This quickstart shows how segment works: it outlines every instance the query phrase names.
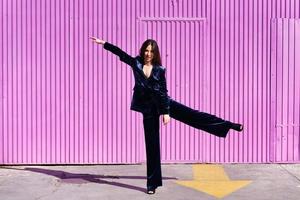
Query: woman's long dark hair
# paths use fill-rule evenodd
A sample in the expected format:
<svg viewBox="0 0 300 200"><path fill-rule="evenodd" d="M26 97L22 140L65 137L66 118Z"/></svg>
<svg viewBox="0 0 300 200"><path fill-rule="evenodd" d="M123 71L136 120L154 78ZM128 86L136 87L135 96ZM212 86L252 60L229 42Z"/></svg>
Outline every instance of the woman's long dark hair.
<svg viewBox="0 0 300 200"><path fill-rule="evenodd" d="M153 53L153 57L152 64L161 66L161 58L159 48L156 41L152 39L147 39L142 45L140 49L140 56L142 60L142 61L144 65L144 57L146 49L150 44L152 47Z"/></svg>

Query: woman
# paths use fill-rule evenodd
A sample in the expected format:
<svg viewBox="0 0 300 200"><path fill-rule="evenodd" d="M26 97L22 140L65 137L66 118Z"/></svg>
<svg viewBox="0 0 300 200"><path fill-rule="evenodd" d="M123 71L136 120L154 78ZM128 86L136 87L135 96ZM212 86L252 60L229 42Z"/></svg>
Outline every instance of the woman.
<svg viewBox="0 0 300 200"><path fill-rule="evenodd" d="M106 50L110 51L119 57L121 61L131 66L134 75L135 81L134 91L131 103L131 110L143 113L143 120L146 148L147 170L147 194L154 194L157 187L162 185L162 183L159 137L159 116L163 114L163 123L166 124L170 121L170 117L196 128L210 133L219 137L226 137L226 136L230 128L238 131L242 131L243 127L241 124L236 124L222 119L210 114L197 111L175 101L170 98L167 93L168 92L166 84L165 69L161 64L161 59L158 45L155 40L150 39L146 40L141 46L139 55L134 58L129 55L116 46L95 37L91 37L92 41L98 44L102 44Z"/></svg>

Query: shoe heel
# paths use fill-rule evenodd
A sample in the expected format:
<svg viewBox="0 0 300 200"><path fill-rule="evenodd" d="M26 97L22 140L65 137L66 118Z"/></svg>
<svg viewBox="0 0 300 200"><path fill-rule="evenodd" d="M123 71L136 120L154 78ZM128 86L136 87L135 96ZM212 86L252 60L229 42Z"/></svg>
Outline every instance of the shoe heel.
<svg viewBox="0 0 300 200"><path fill-rule="evenodd" d="M233 123L231 129L235 130L239 132L243 131L243 126L244 125L240 124Z"/></svg>

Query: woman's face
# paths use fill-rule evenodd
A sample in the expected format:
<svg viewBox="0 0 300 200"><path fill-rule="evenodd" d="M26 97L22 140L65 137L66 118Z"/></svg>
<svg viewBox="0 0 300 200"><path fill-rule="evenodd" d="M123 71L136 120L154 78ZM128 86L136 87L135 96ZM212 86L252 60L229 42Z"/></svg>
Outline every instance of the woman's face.
<svg viewBox="0 0 300 200"><path fill-rule="evenodd" d="M154 53L152 49L152 46L150 45L148 45L145 51L144 56L144 62L147 63L152 63L153 57L154 57Z"/></svg>

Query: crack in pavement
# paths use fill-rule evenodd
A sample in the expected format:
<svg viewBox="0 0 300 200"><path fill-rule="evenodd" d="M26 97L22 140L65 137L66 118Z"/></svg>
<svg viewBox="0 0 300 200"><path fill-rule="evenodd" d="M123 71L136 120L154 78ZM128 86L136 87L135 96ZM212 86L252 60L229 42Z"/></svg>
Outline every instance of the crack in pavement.
<svg viewBox="0 0 300 200"><path fill-rule="evenodd" d="M299 177L295 175L290 171L282 165L279 165L280 167L290 175L293 177L300 183L300 178ZM298 186L297 185L297 187L298 187Z"/></svg>
<svg viewBox="0 0 300 200"><path fill-rule="evenodd" d="M57 181L56 180L53 184L55 188L49 193L47 194L45 194L41 196L35 198L35 200L41 200L41 199L54 194L54 193L58 191L61 185L61 183Z"/></svg>

